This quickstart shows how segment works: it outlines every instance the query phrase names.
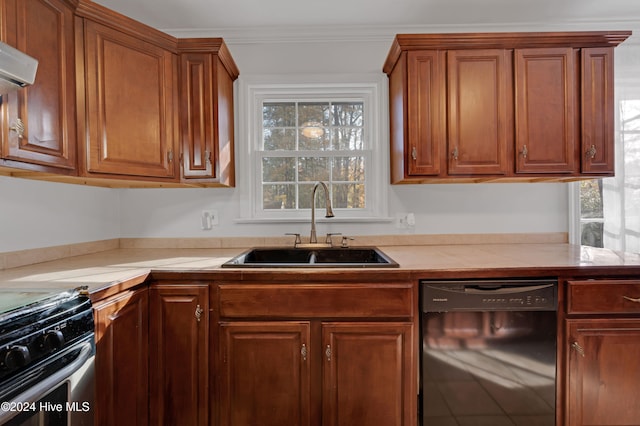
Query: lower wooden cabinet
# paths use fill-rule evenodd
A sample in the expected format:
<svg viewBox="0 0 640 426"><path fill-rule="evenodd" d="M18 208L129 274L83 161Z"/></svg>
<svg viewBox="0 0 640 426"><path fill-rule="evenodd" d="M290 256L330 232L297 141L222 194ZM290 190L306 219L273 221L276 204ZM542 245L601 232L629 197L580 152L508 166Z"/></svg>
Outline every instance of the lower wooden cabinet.
<svg viewBox="0 0 640 426"><path fill-rule="evenodd" d="M208 285L158 284L150 287L150 324L149 331L150 353L149 361L150 369L150 424L155 425L186 425L195 426L208 424L208 375L209 355L208 344L209 322Z"/></svg>
<svg viewBox="0 0 640 426"><path fill-rule="evenodd" d="M567 426L622 426L638 424L640 420L640 407L638 391L638 377L640 377L640 319L595 319L567 320L568 335L570 339L567 404Z"/></svg>
<svg viewBox="0 0 640 426"><path fill-rule="evenodd" d="M96 388L97 392L96 425L104 426L137 425L183 425L196 426L209 424L208 384L209 380L209 285L175 284L151 284L132 291L126 291L94 304L96 327Z"/></svg>
<svg viewBox="0 0 640 426"><path fill-rule="evenodd" d="M315 348L315 357L310 354L311 342L310 322L300 322L271 321L273 322L238 322L222 323L220 327L222 369L221 373L220 412L220 425L230 426L259 425L264 426L297 425L309 426L311 409L311 363L319 354L319 348Z"/></svg>
<svg viewBox="0 0 640 426"><path fill-rule="evenodd" d="M565 426L621 426L636 425L640 423L640 407L638 391L638 379L640 372L640 280L587 280L568 282L566 333L567 338L566 357L567 366Z"/></svg>
<svg viewBox="0 0 640 426"><path fill-rule="evenodd" d="M296 425L302 426L377 425L394 426L413 425L415 403L411 402L412 389L412 322L317 322L257 321L253 322L221 322L221 355L223 368L221 372L221 426L246 426L259 424L263 426Z"/></svg>
<svg viewBox="0 0 640 426"><path fill-rule="evenodd" d="M415 415L410 411L416 407L409 399L413 393L411 369L413 347L411 343L412 323L364 323L349 322L345 323L323 323L322 328L322 357L323 367L322 402L323 400L322 426L375 425L400 426L414 424L410 422Z"/></svg>
<svg viewBox="0 0 640 426"><path fill-rule="evenodd" d="M96 406L95 411L96 425L105 426L118 426L128 424L147 425L149 412L148 360L149 356L148 329L148 291L146 287L137 290L124 292L94 305L94 314L96 326L96 357L95 361L96 379Z"/></svg>

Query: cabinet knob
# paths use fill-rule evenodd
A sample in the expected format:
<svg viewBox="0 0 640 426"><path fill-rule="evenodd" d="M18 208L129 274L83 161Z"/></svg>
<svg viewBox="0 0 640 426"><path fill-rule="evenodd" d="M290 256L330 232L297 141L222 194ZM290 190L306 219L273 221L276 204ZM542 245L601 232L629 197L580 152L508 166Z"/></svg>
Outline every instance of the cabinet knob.
<svg viewBox="0 0 640 426"><path fill-rule="evenodd" d="M19 118L17 118L14 123L10 126L10 130L15 132L16 133L18 138L21 139L24 137L25 127L23 121Z"/></svg>
<svg viewBox="0 0 640 426"><path fill-rule="evenodd" d="M585 352L584 350L579 343L574 341L571 345L571 346L577 353L583 357L585 357Z"/></svg>
<svg viewBox="0 0 640 426"><path fill-rule="evenodd" d="M195 313L195 317L198 322L200 322L202 317L202 315L204 312L204 311L199 304L196 306Z"/></svg>
<svg viewBox="0 0 640 426"><path fill-rule="evenodd" d="M452 159L457 161L458 159L459 152L457 147L456 147L452 150L451 155Z"/></svg>
<svg viewBox="0 0 640 426"><path fill-rule="evenodd" d="M417 150L415 146L412 148L411 155L411 156L414 161L417 160Z"/></svg>
<svg viewBox="0 0 640 426"><path fill-rule="evenodd" d="M330 345L327 345L326 348L325 353L327 360L328 361L330 362L331 361L332 351Z"/></svg>
<svg viewBox="0 0 640 426"><path fill-rule="evenodd" d="M524 158L526 159L528 155L528 150L526 145L525 144L520 152L520 155Z"/></svg>
<svg viewBox="0 0 640 426"><path fill-rule="evenodd" d="M591 146L586 152L586 157L591 158L589 159L594 159L596 155L597 151L595 145L591 145Z"/></svg>

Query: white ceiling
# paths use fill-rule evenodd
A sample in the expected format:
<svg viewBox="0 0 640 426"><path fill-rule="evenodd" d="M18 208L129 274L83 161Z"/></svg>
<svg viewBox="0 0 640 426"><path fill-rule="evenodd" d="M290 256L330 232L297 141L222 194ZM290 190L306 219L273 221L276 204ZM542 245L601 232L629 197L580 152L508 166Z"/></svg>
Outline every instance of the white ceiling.
<svg viewBox="0 0 640 426"><path fill-rule="evenodd" d="M297 26L318 25L328 26L339 25L391 25L396 26L481 24L569 22L573 23L601 21L634 21L640 19L640 1L636 0L320 0L103 0L97 2L156 28L165 29L207 29Z"/></svg>
<svg viewBox="0 0 640 426"><path fill-rule="evenodd" d="M375 28L446 28L450 26L458 30L462 27L505 26L530 28L540 26L566 26L569 31L583 25L587 30L601 22L609 23L608 29L632 29L640 19L640 0L314 0L97 0L96 2L151 26L176 35L192 32L204 36L224 36L246 32L256 33L260 31L268 32L289 30L293 28L315 30L326 28L370 31ZM610 23L615 23L618 28L612 28Z"/></svg>

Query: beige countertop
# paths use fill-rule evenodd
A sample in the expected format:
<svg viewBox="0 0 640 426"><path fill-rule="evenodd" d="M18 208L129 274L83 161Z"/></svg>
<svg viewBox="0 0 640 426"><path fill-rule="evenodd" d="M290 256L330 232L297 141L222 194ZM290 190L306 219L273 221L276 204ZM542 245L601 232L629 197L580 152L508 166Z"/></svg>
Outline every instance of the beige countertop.
<svg viewBox="0 0 640 426"><path fill-rule="evenodd" d="M541 270L564 271L569 274L594 272L603 273L609 272L619 274L626 271L630 275L640 277L640 255L566 244L453 244L449 245L424 245L378 246L389 256L399 263L399 268L366 269L376 274L392 272L424 274L483 271L524 271ZM119 248L101 252L76 256L25 266L0 271L0 288L38 288L67 289L87 285L92 293L113 286L126 287L141 283L152 273L190 273L199 275L224 272L237 273L240 269L219 268L221 264L243 251L243 248L202 248L198 249L182 248L151 249L143 248ZM295 268L299 274L326 274L329 270L318 268ZM270 272L288 272L292 269L261 269L259 273Z"/></svg>

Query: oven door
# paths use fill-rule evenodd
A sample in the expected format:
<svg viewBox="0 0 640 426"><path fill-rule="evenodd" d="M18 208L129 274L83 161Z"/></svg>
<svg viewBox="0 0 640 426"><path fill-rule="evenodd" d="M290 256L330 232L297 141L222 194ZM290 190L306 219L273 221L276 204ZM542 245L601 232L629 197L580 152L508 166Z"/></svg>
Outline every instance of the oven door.
<svg viewBox="0 0 640 426"><path fill-rule="evenodd" d="M95 347L94 337L92 333L89 337L57 354L43 364L25 372L8 384L3 384L4 388L2 392L0 414L0 424L10 426L48 425L53 426L93 426L94 386L94 369Z"/></svg>

